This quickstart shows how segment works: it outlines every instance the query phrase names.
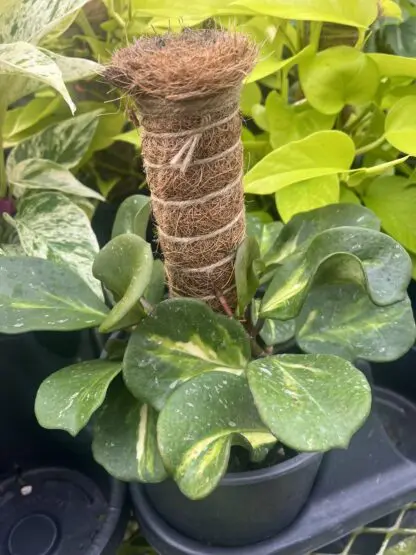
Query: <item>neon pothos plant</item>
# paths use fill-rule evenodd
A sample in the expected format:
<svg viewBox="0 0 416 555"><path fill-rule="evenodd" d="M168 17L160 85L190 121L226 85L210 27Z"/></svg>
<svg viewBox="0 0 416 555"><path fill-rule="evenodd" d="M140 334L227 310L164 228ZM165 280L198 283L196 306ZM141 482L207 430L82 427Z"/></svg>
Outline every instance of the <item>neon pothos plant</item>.
<svg viewBox="0 0 416 555"><path fill-rule="evenodd" d="M179 298L165 299L163 263L153 259L150 245L143 239L149 213L149 198L137 195L126 200L121 206L114 225L112 240L96 256L92 268L95 278L101 282L111 303L108 308L81 276L63 261L7 256L0 258L0 332L17 333L33 330L71 330L96 327L103 333L128 332L108 338L105 358L78 363L53 374L41 384L36 401L36 416L43 427L64 429L74 436L91 421L94 457L113 475L127 481L159 482L171 475L183 492L192 499L204 498L216 487L226 471L233 445L246 446L253 460L260 463L278 441L299 452L322 451L345 446L367 417L371 403L370 387L361 372L352 365L357 357L380 361L395 359L408 350L415 339L415 327L406 291L412 266L406 251L391 238L379 232L379 220L363 206L335 205L294 217L284 228L274 223L257 227L236 252L236 280L239 306L227 315L216 313L200 300ZM280 354L289 341L296 342L306 354Z"/></svg>

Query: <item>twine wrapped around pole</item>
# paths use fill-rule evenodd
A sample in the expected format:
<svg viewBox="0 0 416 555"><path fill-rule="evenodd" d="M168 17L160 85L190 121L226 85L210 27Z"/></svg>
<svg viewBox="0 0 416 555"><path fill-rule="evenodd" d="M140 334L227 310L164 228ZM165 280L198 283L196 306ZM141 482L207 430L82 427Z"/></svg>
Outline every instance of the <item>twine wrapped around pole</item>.
<svg viewBox="0 0 416 555"><path fill-rule="evenodd" d="M243 79L252 69L257 53L256 46L244 35L212 30L200 30L140 39L132 46L117 51L105 72L105 78L133 97L139 113L139 122L142 127L142 154L161 246L164 255L170 295L203 299L215 309L221 309L220 297L224 298L230 307L234 308L236 304L234 265L236 249L245 236L244 204L242 183L243 171L243 154L241 140L241 118L239 112L239 97Z"/></svg>

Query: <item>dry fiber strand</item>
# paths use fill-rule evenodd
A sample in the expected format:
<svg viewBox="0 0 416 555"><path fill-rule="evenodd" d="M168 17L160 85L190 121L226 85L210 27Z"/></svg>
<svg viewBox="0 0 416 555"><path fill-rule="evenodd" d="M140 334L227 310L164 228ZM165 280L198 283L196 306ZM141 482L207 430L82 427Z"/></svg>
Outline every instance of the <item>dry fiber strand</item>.
<svg viewBox="0 0 416 555"><path fill-rule="evenodd" d="M236 303L234 268L235 253L245 234L244 204L242 182L243 156L241 140L241 118L239 112L239 97L243 79L252 70L257 52L255 45L244 35L215 30L200 30L142 38L130 47L119 50L114 56L105 73L106 78L133 98L139 113L139 122L142 127L142 151L160 243L164 254L170 294L203 299L216 309L220 309L219 297L224 297L232 308Z"/></svg>

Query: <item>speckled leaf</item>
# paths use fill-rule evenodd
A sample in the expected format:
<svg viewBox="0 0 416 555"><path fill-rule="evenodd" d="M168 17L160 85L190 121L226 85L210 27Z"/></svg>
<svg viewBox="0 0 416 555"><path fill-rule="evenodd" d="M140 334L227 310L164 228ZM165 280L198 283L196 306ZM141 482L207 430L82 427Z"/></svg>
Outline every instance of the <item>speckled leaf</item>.
<svg viewBox="0 0 416 555"><path fill-rule="evenodd" d="M101 284L92 276L92 264L95 256L99 249L97 240L86 215L82 210L62 194L53 192L41 192L23 197L18 206L18 212L14 218L8 217L7 221L16 228L22 245L27 255L42 258L49 259L69 267L79 274L97 295L102 298Z"/></svg>
<svg viewBox="0 0 416 555"><path fill-rule="evenodd" d="M266 346L275 346L287 342L295 336L295 328L296 330L295 320L280 321L280 320L265 319L265 321L261 329L259 334ZM253 325L257 323L261 300L254 300L251 305L251 314Z"/></svg>
<svg viewBox="0 0 416 555"><path fill-rule="evenodd" d="M82 184L69 170L57 163L46 159L27 158L14 166L8 173L9 182L13 187L13 195L18 198L27 190L53 190L58 191L67 195L74 195L87 198L92 198L103 201L105 200L101 194Z"/></svg>
<svg viewBox="0 0 416 555"><path fill-rule="evenodd" d="M165 270L163 262L160 260L154 260L153 262L151 279L149 284L144 294L145 299L152 305L155 305L161 302L164 297L165 291Z"/></svg>
<svg viewBox="0 0 416 555"><path fill-rule="evenodd" d="M380 230L380 221L371 211L361 206L357 206L348 204L337 204L319 208L294 216L284 227L268 253L265 261L270 264L280 263L285 259L294 254L303 253L308 247L317 234L325 230L345 226L353 226L370 229Z"/></svg>
<svg viewBox="0 0 416 555"><path fill-rule="evenodd" d="M113 226L112 233L112 238L125 233L130 233L138 235L145 239L146 237L146 231L149 219L151 209L150 198L143 195L134 195L127 198L120 206L117 212L116 218Z"/></svg>
<svg viewBox="0 0 416 555"><path fill-rule="evenodd" d="M238 302L238 314L243 315L246 307L250 302L254 295L259 285L259 281L256 269L256 264L259 260L260 256L260 250L256 239L252 237L246 237L237 250L235 262L235 277Z"/></svg>
<svg viewBox="0 0 416 555"><path fill-rule="evenodd" d="M267 253L273 244L275 242L283 227L282 222L273 221L271 217L268 213L260 212L248 212L246 215L246 221L247 235L256 238L260 248L260 253L262 257Z"/></svg>
<svg viewBox="0 0 416 555"><path fill-rule="evenodd" d="M306 298L309 289L321 265L335 256L334 272L338 264L343 265L344 279L365 284L369 295L376 304L383 306L403 300L411 275L411 261L405 250L389 236L373 230L353 227L342 227L327 230L316 236L302 256L293 258L275 270L273 279L266 292L261 305L261 316L285 320L297 317Z"/></svg>
<svg viewBox="0 0 416 555"><path fill-rule="evenodd" d="M42 51L31 44L23 42L16 42L9 44L0 44L0 83L2 90L6 91L6 102L8 105L21 97L22 89L22 76L26 79L34 79L54 88L61 94L69 106L73 113L76 108L70 97L63 80L62 73L57 64Z"/></svg>
<svg viewBox="0 0 416 555"><path fill-rule="evenodd" d="M191 499L200 499L212 492L226 472L231 445L235 442L239 443L244 442L249 448L251 443L255 448L275 442L273 437L260 419L252 398L245 376L219 371L198 376L179 387L171 396L160 414L157 427L159 447L165 466L172 475L182 492Z"/></svg>
<svg viewBox="0 0 416 555"><path fill-rule="evenodd" d="M312 353L335 354L352 361L358 358L378 362L383 362L398 359L412 347L416 338L416 331L411 304L408 298L387 307L380 307L371 302L366 292L360 285L352 283L323 283L312 288L297 322L297 342L303 351Z"/></svg>
<svg viewBox="0 0 416 555"><path fill-rule="evenodd" d="M99 325L103 320L108 310L104 304L91 290L80 277L67 267L50 261L37 258L25 257L0 257L0 332L10 334L21 333L34 330L43 330L66 331L94 327Z"/></svg>
<svg viewBox="0 0 416 555"><path fill-rule="evenodd" d="M158 450L156 431L157 414L155 410L134 398L126 388L121 379L117 379L111 384L106 398L102 406L97 412L93 433L92 449L95 460L100 464L113 476L123 481L160 482L167 476Z"/></svg>
<svg viewBox="0 0 416 555"><path fill-rule="evenodd" d="M371 406L371 392L369 384L363 374L347 361L333 355L279 355L262 358L251 362L248 367L248 381L256 405L262 419L276 437L284 444L300 452L315 451L325 451L335 448L346 448L352 436L362 425L368 416Z"/></svg>
<svg viewBox="0 0 416 555"><path fill-rule="evenodd" d="M74 167L79 163L87 149L96 131L98 123L98 117L102 110L94 110L94 111L71 118L50 126L17 145L11 152L7 161L7 170L10 175L17 164L29 159L44 159L52 161L60 165L65 168L70 169Z"/></svg>
<svg viewBox="0 0 416 555"><path fill-rule="evenodd" d="M99 253L96 257L93 266L93 274L98 279L113 293L117 302L99 328L104 333L136 324L144 317L145 313L139 302L151 280L153 260L151 248L149 244L138 236L131 234L124 234L118 236L109 242Z"/></svg>
<svg viewBox="0 0 416 555"><path fill-rule="evenodd" d="M75 436L85 427L93 414L104 401L108 387L112 381L121 371L121 363L102 360L94 360L80 362L55 372L43 381L38 390L35 403L35 414L40 425L49 429L62 429Z"/></svg>
<svg viewBox="0 0 416 555"><path fill-rule="evenodd" d="M192 299L169 299L159 304L150 316L143 320L131 336L125 355L123 370L126 385L137 398L149 403L159 410L163 407L168 396L183 382L202 373L222 370L234 374L242 374L250 356L249 340L243 328L237 321L213 312L205 303Z"/></svg>

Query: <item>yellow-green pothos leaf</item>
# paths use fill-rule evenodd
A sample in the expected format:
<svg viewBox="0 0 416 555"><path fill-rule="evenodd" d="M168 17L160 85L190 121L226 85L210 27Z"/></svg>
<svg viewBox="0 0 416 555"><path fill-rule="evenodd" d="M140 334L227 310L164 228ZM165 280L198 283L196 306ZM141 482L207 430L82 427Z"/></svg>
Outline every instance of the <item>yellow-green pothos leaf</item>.
<svg viewBox="0 0 416 555"><path fill-rule="evenodd" d="M72 269L79 274L95 293L102 299L101 284L93 277L92 270L93 261L99 249L98 243L87 216L84 211L60 193L50 192L36 192L23 197L19 202L17 214L14 218L6 215L8 222L16 228L22 247L27 255L52 260Z"/></svg>
<svg viewBox="0 0 416 555"><path fill-rule="evenodd" d="M412 96L406 96L398 101L391 109L387 115L385 125L385 136L388 142L400 151L412 155L416 155L416 97Z"/></svg>
<svg viewBox="0 0 416 555"><path fill-rule="evenodd" d="M270 264L275 264L280 263L290 256L303 254L315 237L323 231L330 229L347 226L353 226L380 231L380 220L368 209L362 206L356 206L348 204L337 204L320 208L296 215L285 225L269 251L265 261Z"/></svg>
<svg viewBox="0 0 416 555"><path fill-rule="evenodd" d="M360 105L368 103L376 94L380 80L377 64L365 54L354 48L346 46L337 46L323 51L302 61L300 65L300 81L307 100L317 110L325 114L337 114L346 104Z"/></svg>
<svg viewBox="0 0 416 555"><path fill-rule="evenodd" d="M124 200L117 212L112 231L112 238L125 233L135 234L145 239L146 237L146 232L151 210L150 197L143 195L133 195Z"/></svg>
<svg viewBox="0 0 416 555"><path fill-rule="evenodd" d="M294 216L299 213L304 212L324 206L335 204L339 201L340 190L339 189L339 180L337 175L328 175L303 181L292 185L282 189L276 193L276 204L280 215L283 221L287 222Z"/></svg>
<svg viewBox="0 0 416 555"><path fill-rule="evenodd" d="M365 422L371 407L371 392L369 384L363 374L347 361L332 355L280 355L261 358L250 363L247 372L249 384L256 405L262 419L276 437L284 444L300 452L317 451L327 451L334 448L346 448L352 436Z"/></svg>
<svg viewBox="0 0 416 555"><path fill-rule="evenodd" d="M398 241L406 248L412 252L416 252L416 222L415 218L416 196L416 183L409 183L409 179L399 176L381 176L374 180L366 189L363 199L365 205L374 211L381 220L383 229Z"/></svg>
<svg viewBox="0 0 416 555"><path fill-rule="evenodd" d="M312 241L302 256L293 257L276 269L262 301L260 316L286 320L296 317L300 311L310 288L320 267L333 259L335 269L341 265L345 279L361 283L365 286L372 301L382 307L404 299L411 274L411 262L405 250L389 236L373 230L353 227L339 227L321 232Z"/></svg>
<svg viewBox="0 0 416 555"><path fill-rule="evenodd" d="M246 307L250 302L256 292L259 285L259 281L257 273L256 263L258 263L260 258L260 250L256 239L252 237L246 237L237 250L235 262L235 276L238 304L238 314L243 315Z"/></svg>
<svg viewBox="0 0 416 555"><path fill-rule="evenodd" d="M289 69L298 63L313 51L311 45L309 45L293 56L285 59L279 59L272 55L273 56L268 55L265 59L261 59L250 74L246 77L245 83L250 84L277 72L283 69Z"/></svg>
<svg viewBox="0 0 416 555"><path fill-rule="evenodd" d="M81 160L95 134L98 124L98 117L102 110L95 110L52 125L32 136L28 139L18 144L11 152L7 161L7 170L10 175L15 165L29 159L46 159L61 165L64 168L70 169L76 166ZM47 187L47 178L43 186Z"/></svg>
<svg viewBox="0 0 416 555"><path fill-rule="evenodd" d="M6 104L9 105L21 97L22 91L22 77L24 77L23 88L28 79L39 81L44 84L52 87L60 93L67 103L73 114L76 109L65 85L61 71L55 62L42 51L31 44L24 42L16 42L8 44L0 44L0 83L3 91L5 91Z"/></svg>
<svg viewBox="0 0 416 555"><path fill-rule="evenodd" d="M244 444L249 448L258 448L264 445L271 446L276 440L260 419L252 398L245 376L232 374L222 371L216 371L197 376L180 386L169 398L159 416L157 428L159 447L165 466L185 495L192 499L201 499L213 491L227 470L230 448L233 443Z"/></svg>
<svg viewBox="0 0 416 555"><path fill-rule="evenodd" d="M304 352L312 353L333 354L352 361L358 358L376 362L384 362L398 359L412 347L416 338L416 331L411 304L408 298L386 307L377 306L369 299L366 291L357 283L322 283L313 287L297 321L297 343Z"/></svg>
<svg viewBox="0 0 416 555"><path fill-rule="evenodd" d="M377 64L381 76L386 77L409 77L416 78L416 59L411 57L404 57L395 55L379 53L366 54L370 58Z"/></svg>
<svg viewBox="0 0 416 555"><path fill-rule="evenodd" d="M303 139L283 146L268 154L247 173L244 179L246 193L263 194L273 193L289 185L313 178L330 175L335 175L349 170L355 155L355 147L351 137L339 131L322 131L313 134Z"/></svg>
<svg viewBox="0 0 416 555"><path fill-rule="evenodd" d="M285 343L294 337L296 328L295 320L282 321L278 320L266 319L261 329L259 334L266 346L273 346ZM251 305L251 313L253 325L256 325L261 302L260 300L254 300Z"/></svg>
<svg viewBox="0 0 416 555"><path fill-rule="evenodd" d="M10 183L13 187L13 193L16 198L20 197L26 190L43 190L41 191L54 190L67 195L72 195L87 198L92 198L103 201L105 200L101 194L90 188L82 184L69 170L57 163L47 159L28 158L11 167L13 168L7 174Z"/></svg>
<svg viewBox="0 0 416 555"><path fill-rule="evenodd" d="M35 330L68 331L98 326L103 320L108 310L104 303L97 297L80 277L68 267L46 260L28 257L0 257L0 333L15 334Z"/></svg>
<svg viewBox="0 0 416 555"><path fill-rule="evenodd" d="M102 282L114 295L117 302L100 326L100 331L105 333L138 323L145 315L144 311L139 302L150 282L152 274L153 257L150 245L138 236L131 234L123 234L112 239L99 253L94 260L93 269L94 276Z"/></svg>
<svg viewBox="0 0 416 555"><path fill-rule="evenodd" d="M126 388L121 379L116 379L110 386L105 401L97 412L94 424L92 450L95 460L107 470L110 474L118 479L128 482L136 481L152 483L163 481L167 476L158 448L156 432L157 414L155 410L148 405L139 403Z"/></svg>
<svg viewBox="0 0 416 555"><path fill-rule="evenodd" d="M62 429L75 436L86 426L94 412L100 407L105 398L107 390L111 382L121 371L121 363L103 360L93 360L91 361L84 361L62 369L54 373L44 380L38 390L35 403L35 414L40 425L49 429Z"/></svg>
<svg viewBox="0 0 416 555"><path fill-rule="evenodd" d="M250 349L248 337L243 327L236 321L214 312L202 301L191 299L174 298L161 302L154 310L151 315L144 319L132 334L124 357L123 372L125 383L135 397L142 400L160 410L173 390L186 380L203 373L215 371L223 371L232 374L242 374L250 357Z"/></svg>

